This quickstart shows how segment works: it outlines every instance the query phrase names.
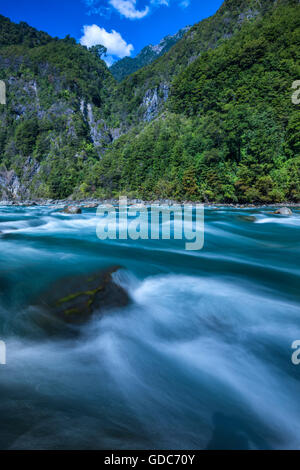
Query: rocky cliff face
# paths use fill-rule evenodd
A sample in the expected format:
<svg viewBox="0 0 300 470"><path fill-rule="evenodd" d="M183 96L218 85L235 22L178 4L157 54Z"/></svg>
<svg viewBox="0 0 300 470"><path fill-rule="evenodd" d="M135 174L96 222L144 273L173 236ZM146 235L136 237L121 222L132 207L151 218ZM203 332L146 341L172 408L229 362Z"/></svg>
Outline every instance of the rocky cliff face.
<svg viewBox="0 0 300 470"><path fill-rule="evenodd" d="M0 200L12 200L19 201L23 199L30 198L31 194L30 187L32 183L32 179L38 174L40 167L39 163L35 161L29 156L24 163L22 169L22 173L21 177L18 176L15 170L7 170L4 164L0 169Z"/></svg>
<svg viewBox="0 0 300 470"><path fill-rule="evenodd" d="M4 166L0 171L0 197L2 200L17 199L22 195L24 195L25 192L21 190L21 187L19 179L16 174L14 170L8 171Z"/></svg>
<svg viewBox="0 0 300 470"><path fill-rule="evenodd" d="M105 146L109 144L113 140L111 136L110 131L104 119L99 118L98 114L98 110L90 103L86 103L82 98L80 101L80 107L81 113L84 119L88 126L90 138L93 143L95 147L101 150L105 150Z"/></svg>
<svg viewBox="0 0 300 470"><path fill-rule="evenodd" d="M166 83L161 83L157 88L147 90L143 99L142 106L144 113L143 117L144 121L149 122L155 118L158 114L164 103L167 101L169 92L169 85Z"/></svg>

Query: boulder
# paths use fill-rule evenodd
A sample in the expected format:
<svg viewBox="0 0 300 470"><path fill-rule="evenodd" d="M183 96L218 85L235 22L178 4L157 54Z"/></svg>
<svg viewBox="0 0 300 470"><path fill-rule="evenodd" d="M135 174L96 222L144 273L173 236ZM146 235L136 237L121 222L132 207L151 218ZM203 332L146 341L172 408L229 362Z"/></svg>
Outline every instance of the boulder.
<svg viewBox="0 0 300 470"><path fill-rule="evenodd" d="M73 215L77 214L81 214L82 212L81 208L80 208L76 206L68 206L63 209L63 211L64 213Z"/></svg>
<svg viewBox="0 0 300 470"><path fill-rule="evenodd" d="M38 303L35 307L38 314L36 318L37 322L49 332L53 332L53 328L57 330L57 326L60 330L63 325L81 325L89 321L95 313L100 316L104 313L114 308L125 307L129 302L129 296L125 289L114 282L112 274L120 269L119 265L102 271L83 276L77 276L61 280L53 285L49 290L40 296Z"/></svg>
<svg viewBox="0 0 300 470"><path fill-rule="evenodd" d="M83 208L88 209L93 209L98 207L100 205L96 203L90 203L83 206L85 207Z"/></svg>
<svg viewBox="0 0 300 470"><path fill-rule="evenodd" d="M294 213L290 209L286 207L283 207L279 209L274 212L274 214L279 215L286 216L290 216Z"/></svg>

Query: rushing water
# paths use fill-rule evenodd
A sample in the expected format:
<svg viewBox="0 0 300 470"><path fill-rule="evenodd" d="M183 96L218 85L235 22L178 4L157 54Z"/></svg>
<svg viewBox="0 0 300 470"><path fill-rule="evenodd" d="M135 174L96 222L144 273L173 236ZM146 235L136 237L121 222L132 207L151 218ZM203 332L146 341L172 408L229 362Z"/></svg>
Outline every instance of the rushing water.
<svg viewBox="0 0 300 470"><path fill-rule="evenodd" d="M272 215L270 210L205 209L205 245L202 251L186 251L182 241L100 241L96 236L97 217L94 210L87 210L81 215L66 216L49 207L20 208L0 207L0 339L7 343L7 365L0 366L0 449L139 449L300 448L300 366L293 365L291 344L300 338L300 262L300 212L286 218ZM94 316L77 337L65 339L47 336L31 319L31 306L35 297L55 280L79 273L90 272L113 265L120 265L124 268L116 274L116 281L126 288L132 300L128 307L109 312L101 318ZM243 215L256 215L256 221L244 220Z"/></svg>

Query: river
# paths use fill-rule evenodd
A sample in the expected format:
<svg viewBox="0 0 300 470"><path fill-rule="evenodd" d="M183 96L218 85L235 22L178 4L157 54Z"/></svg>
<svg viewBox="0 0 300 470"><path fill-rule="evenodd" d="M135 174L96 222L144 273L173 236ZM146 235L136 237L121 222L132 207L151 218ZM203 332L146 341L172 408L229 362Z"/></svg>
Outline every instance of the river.
<svg viewBox="0 0 300 470"><path fill-rule="evenodd" d="M205 208L205 244L201 251L187 251L181 240L99 240L96 235L97 218L95 210L89 209L78 215L64 215L51 206L24 207L1 206L0 213L0 338L6 345L6 365L0 365L0 449L300 449L300 367L292 363L292 343L300 338L300 211L295 210L291 217L275 216L270 208L257 209ZM33 300L56 280L109 267L116 265L123 267L113 277L128 292L131 300L129 305L92 318L75 338L49 336L31 320Z"/></svg>

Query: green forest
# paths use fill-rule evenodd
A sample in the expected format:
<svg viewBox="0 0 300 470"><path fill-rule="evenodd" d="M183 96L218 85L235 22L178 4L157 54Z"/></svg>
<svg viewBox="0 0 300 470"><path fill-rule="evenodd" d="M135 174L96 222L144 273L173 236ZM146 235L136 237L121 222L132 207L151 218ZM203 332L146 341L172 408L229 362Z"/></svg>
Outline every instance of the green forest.
<svg viewBox="0 0 300 470"><path fill-rule="evenodd" d="M150 200L159 198L211 202L269 203L300 200L300 119L299 106L292 103L292 84L300 78L299 46L300 42L300 8L297 0L265 1L227 0L214 16L195 25L162 57L125 78L121 83L117 82L101 58L97 48L86 49L69 36L62 40L37 31L24 23L17 25L0 16L0 78L7 83L7 106L0 106L0 189L9 198L104 198L125 195ZM15 175L12 184L10 171Z"/></svg>

